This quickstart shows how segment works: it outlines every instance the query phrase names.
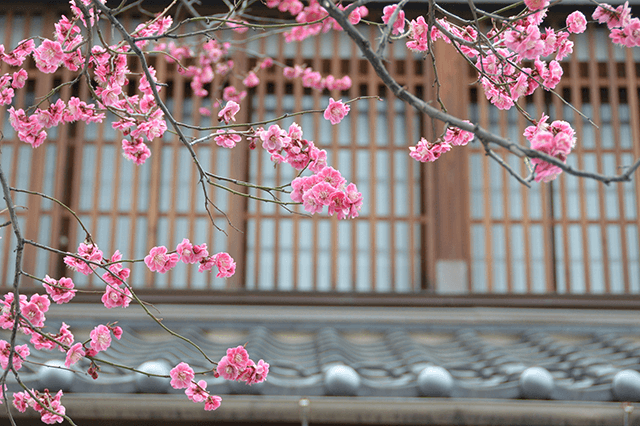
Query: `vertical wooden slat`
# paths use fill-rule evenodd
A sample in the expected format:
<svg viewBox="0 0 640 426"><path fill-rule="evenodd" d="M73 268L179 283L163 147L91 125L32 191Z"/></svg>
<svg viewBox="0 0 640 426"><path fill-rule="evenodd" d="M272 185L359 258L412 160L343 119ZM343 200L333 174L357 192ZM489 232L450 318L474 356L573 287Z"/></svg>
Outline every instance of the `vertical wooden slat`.
<svg viewBox="0 0 640 426"><path fill-rule="evenodd" d="M513 293L512 259L511 252L511 221L510 208L511 204L510 197L510 185L512 177L503 169L501 170L502 178L503 215L502 223L505 240L504 246L505 252L506 272L507 286L506 293ZM503 135L508 135L508 117L507 112L501 111L499 118L500 133Z"/></svg>
<svg viewBox="0 0 640 426"><path fill-rule="evenodd" d="M587 264L589 257L589 249L588 236L585 230L587 229L587 213L585 183L584 179L579 179L578 184L580 211L580 220L582 250L583 261ZM571 55L569 64L570 68L570 73L572 77L570 81L571 95L571 100L573 105L581 111L583 107L581 92L581 81L580 70L577 55ZM573 127L576 133L577 142L573 154L577 157L578 168L584 169L585 157L585 150L583 146L583 140L585 132L583 128L583 118L576 111L573 115ZM571 259L567 257L568 249L564 248L565 255L564 259L565 271L569 271L571 267ZM566 272L565 284L567 293L571 293L571 281L569 281L570 273ZM566 230L563 230L563 246L567 247L570 243L566 235ZM585 285L590 289L590 274L585 274Z"/></svg>
<svg viewBox="0 0 640 426"><path fill-rule="evenodd" d="M607 43L608 47L608 59L607 70L609 85L609 99L611 107L611 126L613 131L614 139L615 160L616 165L622 165L621 139L620 130L621 125L619 115L619 108L620 102L618 86L625 85L617 75L617 64L614 56L613 43ZM623 286L625 294L629 292L629 280L627 250L626 218L624 192L624 184L618 183L616 187L618 202L618 215L617 222L620 234L621 252L621 261L623 273ZM606 265L609 265L610 258L602 259ZM609 170L608 173L620 173L620 170ZM608 232L608 226L601 231L604 233Z"/></svg>
<svg viewBox="0 0 640 426"><path fill-rule="evenodd" d="M640 146L637 142L640 138L640 100L638 94L638 82L636 72L636 65L633 57L633 53L632 49L626 49L625 64L625 71L628 99L630 123L631 134L633 143L632 142L633 158L635 159L640 158ZM640 179L640 172L636 170L633 176L634 184L635 208L636 215L635 220L636 231L640 230L640 185L637 180ZM640 252L640 238L635 242L637 252ZM627 247L623 247L623 250L627 250ZM625 269L629 270L630 266Z"/></svg>
<svg viewBox="0 0 640 426"><path fill-rule="evenodd" d="M355 182L357 175L357 155L358 151L357 142L359 136L358 125L358 118L360 114L360 102L355 102L351 107L350 113L352 117L351 133L350 138L351 142L350 147L352 178ZM351 97L355 97L360 95L360 86L362 82L362 75L359 68L359 57L356 45L353 43L351 47L351 53L349 63L349 67L350 75L353 76L352 85L350 92ZM351 290L355 290L358 280L358 254L357 225L354 223L350 228L350 239L352 251L351 255L351 268L349 276L351 277Z"/></svg>
<svg viewBox="0 0 640 426"><path fill-rule="evenodd" d="M397 287L395 271L396 271L396 257L395 224L398 223L395 212L395 202L394 198L395 182L395 178L394 155L396 147L395 138L395 104L396 98L390 93L386 93L387 111L387 143L385 155L387 163L389 167L388 171L389 181L388 192L386 195L388 199L389 211L389 221L388 219L389 229L390 262L391 272L390 276L391 282L391 291L395 292ZM394 71L400 60L395 58L394 43L389 47L389 55L392 60ZM405 75L407 71L404 61Z"/></svg>
<svg viewBox="0 0 640 426"><path fill-rule="evenodd" d="M415 243L416 237L414 231L414 225L417 221L415 217L415 203L413 186L420 183L413 181L413 169L418 165L410 161L406 170L408 201L408 207L407 224L409 239L408 243L409 247L408 254L409 258L410 272L409 276L411 280L410 287L411 292L415 292L420 290L419 280L416 275L415 248ZM419 136L414 134L414 121L416 112L413 108L406 106L404 120L407 139L407 145L412 145L417 142ZM417 89L416 62L412 55L408 55L406 60L407 80L406 85L412 93L416 93ZM420 252L420 261L423 261L426 256L423 246ZM402 155L408 155L407 150L404 146L400 151ZM391 160L395 162L395 157Z"/></svg>
<svg viewBox="0 0 640 426"><path fill-rule="evenodd" d="M254 249L254 265L255 263L253 282L256 290L258 289L259 277L261 265L260 258L261 260L261 222L263 219L261 213L262 207L260 202L252 201L255 205L255 214L248 216L253 218L255 230ZM266 95L266 84L262 84L256 87L257 111L255 112L259 121L266 119L266 112L264 102ZM259 150L253 153L257 156L257 161L255 174L261 182L263 175L263 169L261 156L262 152Z"/></svg>
<svg viewBox="0 0 640 426"><path fill-rule="evenodd" d="M489 293L493 293L493 227L491 186L491 180L489 162L487 157L482 161L483 171L483 178L484 184L483 188L484 198L484 205L483 220L485 244L485 256L487 291ZM488 115L489 104L483 93L479 93L478 98L480 126L485 128L489 128L489 113Z"/></svg>
<svg viewBox="0 0 640 426"><path fill-rule="evenodd" d="M590 57L589 66L589 83L590 97L593 108L593 119L595 123L601 123L600 109L601 107L601 99L598 70L597 58L595 48L595 31L591 27L588 32ZM606 200L602 184L598 184L599 210L599 219L598 223L600 227L601 235L602 255L604 260L608 259L608 250L605 220L606 216L605 204ZM602 151L602 139L600 133L596 138L596 153L597 169L601 174L603 170ZM604 265L604 281L605 293L609 294L610 290L609 266L605 260ZM584 259L585 272L585 276L589 275L588 265L590 264L590 258ZM586 286L586 293L592 293L591 286ZM588 230L583 230L583 232L588 232Z"/></svg>
<svg viewBox="0 0 640 426"><path fill-rule="evenodd" d="M377 261L376 257L377 247L377 225L378 221L377 200L377 191L374 185L369 185L372 189L369 194L370 198L370 216L369 220L370 246L370 266L372 286L371 292L377 292L380 284L377 273ZM377 101L373 99L368 99L368 113L369 133L371 140L369 147L369 175L375 183L377 156L378 147L376 138L377 134ZM367 87L367 93L369 96L378 95L378 86L379 84L372 67L368 67L369 77ZM370 43L375 46L375 32L371 31Z"/></svg>
<svg viewBox="0 0 640 426"><path fill-rule="evenodd" d="M526 275L525 292L528 294L532 293L533 289L532 275L531 252L530 244L531 242L530 234L532 233L532 220L530 216L530 203L529 190L521 188L522 200L522 221L521 225L523 230L524 257L525 263L525 277ZM527 123L524 116L522 114L518 114L517 123L518 129L525 129ZM522 176L528 176L529 172L527 164L522 160L520 169ZM527 105L526 99L520 101L521 106L526 109Z"/></svg>

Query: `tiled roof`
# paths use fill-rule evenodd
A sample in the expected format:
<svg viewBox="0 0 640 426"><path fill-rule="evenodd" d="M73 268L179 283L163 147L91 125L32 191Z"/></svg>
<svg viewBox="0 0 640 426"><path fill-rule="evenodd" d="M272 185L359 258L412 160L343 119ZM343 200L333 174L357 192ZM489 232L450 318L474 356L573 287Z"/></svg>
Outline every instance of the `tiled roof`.
<svg viewBox="0 0 640 426"><path fill-rule="evenodd" d="M634 311L584 311L496 309L425 309L324 307L194 306L163 306L160 310L163 323L195 343L213 359L220 359L227 347L246 344L252 359L264 358L271 366L268 381L260 385L248 386L206 376L209 390L217 394L312 397L317 396L354 396L362 398L418 398L423 397L508 399L546 399L556 401L640 401L640 323ZM195 348L171 336L133 311L118 312L81 305L66 320L78 338L84 337L95 324L114 320L117 314L126 314L119 324L125 331L121 341L113 341L111 349L99 355L106 360L165 374L180 361L186 361L198 372L213 368ZM24 364L22 378L30 387L60 389L70 393L126 394L131 393L183 393L169 387L169 381L102 366L98 380L59 369L47 369L37 364ZM61 363L64 358L61 352L33 351L29 360L41 363ZM55 322L63 314L61 309L49 313L49 322Z"/></svg>

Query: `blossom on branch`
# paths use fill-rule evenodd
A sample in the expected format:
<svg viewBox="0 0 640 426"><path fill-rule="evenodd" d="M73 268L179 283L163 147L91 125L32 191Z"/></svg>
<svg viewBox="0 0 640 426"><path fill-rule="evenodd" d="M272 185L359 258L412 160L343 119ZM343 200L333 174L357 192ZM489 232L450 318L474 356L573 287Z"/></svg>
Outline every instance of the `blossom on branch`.
<svg viewBox="0 0 640 426"><path fill-rule="evenodd" d="M433 143L428 142L423 136L416 146L409 147L410 152L410 156L416 160L422 162L433 162L439 158L442 153L447 152L451 149L451 145L447 142Z"/></svg>
<svg viewBox="0 0 640 426"><path fill-rule="evenodd" d="M174 267L175 267L180 258L180 256L176 253L167 254L168 250L165 246L156 246L151 249L149 253L144 259L144 261L148 268L153 272L165 273Z"/></svg>
<svg viewBox="0 0 640 426"><path fill-rule="evenodd" d="M324 112L324 118L330 121L332 125L338 124L348 114L350 110L350 106L348 104L344 104L341 99L337 101L330 97L329 104Z"/></svg>

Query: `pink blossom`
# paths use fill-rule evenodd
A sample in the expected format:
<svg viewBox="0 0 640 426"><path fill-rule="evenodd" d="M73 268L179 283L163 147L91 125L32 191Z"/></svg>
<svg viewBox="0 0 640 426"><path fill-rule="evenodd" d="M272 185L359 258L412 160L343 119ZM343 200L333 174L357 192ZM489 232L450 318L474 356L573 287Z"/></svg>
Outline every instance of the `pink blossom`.
<svg viewBox="0 0 640 426"><path fill-rule="evenodd" d="M109 309L117 307L121 307L125 308L128 307L131 301L132 297L131 293L128 287L125 286L121 287L117 284L111 283L106 286L105 292L102 297L101 300L105 307ZM105 275L109 275L106 272Z"/></svg>
<svg viewBox="0 0 640 426"><path fill-rule="evenodd" d="M235 380L238 378L241 371L237 365L227 356L223 356L218 363L216 370L218 374L222 377L227 380Z"/></svg>
<svg viewBox="0 0 640 426"><path fill-rule="evenodd" d="M227 352L227 357L229 361L233 363L240 369L244 369L248 365L249 361L249 356L246 350L243 346L238 346L235 348L228 348L226 354Z"/></svg>
<svg viewBox="0 0 640 426"><path fill-rule="evenodd" d="M32 53L37 67L42 73L54 73L62 63L65 56L62 47L59 42L45 39L41 45Z"/></svg>
<svg viewBox="0 0 640 426"><path fill-rule="evenodd" d="M577 34L583 33L586 29L587 22L586 17L580 11L575 11L568 16L566 21L569 32Z"/></svg>
<svg viewBox="0 0 640 426"><path fill-rule="evenodd" d="M304 210L312 214L318 213L322 211L323 207L323 203L317 200L313 191L309 190L304 193L302 198Z"/></svg>
<svg viewBox="0 0 640 426"><path fill-rule="evenodd" d="M223 91L223 99L226 101L231 101L231 100L237 103L239 103L246 97L247 93L248 92L244 91L238 92L237 89L233 86L227 86Z"/></svg>
<svg viewBox="0 0 640 426"><path fill-rule="evenodd" d="M27 70L21 69L19 71L14 73L13 75L13 79L11 84L13 88L18 89L23 88L27 80L28 76Z"/></svg>
<svg viewBox="0 0 640 426"><path fill-rule="evenodd" d="M185 263L190 264L195 264L198 260L196 256L193 251L193 246L189 240L189 239L184 238L182 242L177 246L176 251L180 256L180 260Z"/></svg>
<svg viewBox="0 0 640 426"><path fill-rule="evenodd" d="M163 246L152 247L149 254L144 258L144 262L151 271L156 271L160 273L165 273L174 267L175 267L180 258L180 257L177 253L167 254L167 248Z"/></svg>
<svg viewBox="0 0 640 426"><path fill-rule="evenodd" d="M58 334L54 336L55 339L60 345L69 346L73 343L74 337L69 328L67 324L63 322L61 326ZM64 348L60 346L59 349L64 352Z"/></svg>
<svg viewBox="0 0 640 426"><path fill-rule="evenodd" d="M286 131L282 129L276 124L270 126L268 130L262 130L259 135L260 139L263 141L262 144L263 148L269 152L272 153L280 151L283 147L287 146L291 140Z"/></svg>
<svg viewBox="0 0 640 426"><path fill-rule="evenodd" d="M43 286L54 302L58 304L68 303L74 297L76 292L73 281L69 278L64 277L57 281L51 278L47 275L44 280Z"/></svg>
<svg viewBox="0 0 640 426"><path fill-rule="evenodd" d="M206 400L205 403L205 410L207 411L211 411L215 410L220 407L221 403L221 397L217 395L209 395Z"/></svg>
<svg viewBox="0 0 640 426"><path fill-rule="evenodd" d="M192 382L189 385L185 391L185 393L190 400L196 403L204 401L210 396L206 390L207 384L205 380L200 380L197 384Z"/></svg>
<svg viewBox="0 0 640 426"><path fill-rule="evenodd" d="M218 114L219 120L224 121L226 125L231 121L236 121L235 115L237 114L240 108L239 104L232 100L229 100L225 106Z"/></svg>
<svg viewBox="0 0 640 426"><path fill-rule="evenodd" d="M122 142L123 153L124 157L132 161L137 165L142 165L151 156L151 152L147 145L144 143L142 138L133 138L133 136L131 140L127 139L123 139Z"/></svg>
<svg viewBox="0 0 640 426"><path fill-rule="evenodd" d="M30 354L29 348L27 344L15 346L15 351L13 355L12 365L17 371L21 368L23 360L27 358ZM8 365L11 346L9 343L4 340L0 340L0 366L6 370Z"/></svg>
<svg viewBox="0 0 640 426"><path fill-rule="evenodd" d="M123 332L122 328L118 326L114 326L116 327L111 327L111 330L114 336L117 340L120 340L122 336Z"/></svg>
<svg viewBox="0 0 640 426"><path fill-rule="evenodd" d="M269 372L269 363L264 362L261 358L256 365L252 360L250 363L238 379L245 382L249 385L260 383L266 380Z"/></svg>
<svg viewBox="0 0 640 426"><path fill-rule="evenodd" d="M236 264L232 257L228 253L224 252L220 252L215 255L215 264L218 269L218 274L217 272L216 277L221 278L225 278L233 276L236 268Z"/></svg>
<svg viewBox="0 0 640 426"><path fill-rule="evenodd" d="M327 166L320 171L317 175L319 181L325 182L329 184L334 188L342 190L346 184L346 179L342 176L340 172L332 167Z"/></svg>
<svg viewBox="0 0 640 426"><path fill-rule="evenodd" d="M549 0L524 0L524 2L528 9L533 11L538 10L545 8L549 5Z"/></svg>
<svg viewBox="0 0 640 426"><path fill-rule="evenodd" d="M109 348L111 343L111 333L108 327L104 325L97 325L90 333L91 342L90 344L91 348L97 352L103 351Z"/></svg>
<svg viewBox="0 0 640 426"><path fill-rule="evenodd" d="M526 59L536 59L541 55L544 49L545 45L540 36L540 32L537 26L530 25L526 28L519 31L513 30L509 30L505 32L504 37L505 45Z"/></svg>
<svg viewBox="0 0 640 426"><path fill-rule="evenodd" d="M226 131L221 129L216 132L217 136L213 137L217 145L226 148L233 148L243 139L240 135L235 132L231 131Z"/></svg>
<svg viewBox="0 0 640 426"><path fill-rule="evenodd" d="M421 138L417 145L414 147L409 147L410 151L410 156L416 160L422 162L432 162L439 158L442 153L449 151L451 147L449 143L445 142L437 143L432 143L428 142L425 138Z"/></svg>
<svg viewBox="0 0 640 426"><path fill-rule="evenodd" d="M400 10L393 24L393 29L392 34L401 34L404 28L405 24L405 15L404 11ZM383 11L383 15L382 19L385 24L388 24L393 14L398 6L396 5L389 5L384 7Z"/></svg>
<svg viewBox="0 0 640 426"><path fill-rule="evenodd" d="M449 127L444 137L444 141L448 143L453 146L464 146L474 139L474 134L471 132L462 130L456 127ZM468 120L464 121L471 124Z"/></svg>
<svg viewBox="0 0 640 426"><path fill-rule="evenodd" d="M344 219L347 217L350 209L347 197L345 193L341 191L336 191L330 196L329 203L328 212L331 217L336 213L339 220Z"/></svg>
<svg viewBox="0 0 640 426"><path fill-rule="evenodd" d="M171 386L175 389L179 389L188 388L195 376L194 372L188 364L184 362L181 362L175 367L170 371L171 383L170 381Z"/></svg>
<svg viewBox="0 0 640 426"><path fill-rule="evenodd" d="M34 332L31 336L30 342L34 347L35 349L40 350L52 350L56 348L57 344L53 341L46 337L38 333Z"/></svg>
<svg viewBox="0 0 640 426"><path fill-rule="evenodd" d="M16 409L20 412L22 413L26 412L26 411L29 406L28 402L30 398L26 392L26 391L22 392L14 392L13 397L13 404Z"/></svg>
<svg viewBox="0 0 640 426"><path fill-rule="evenodd" d="M31 302L21 308L21 314L35 327L43 327L45 319L44 313L40 310L37 304Z"/></svg>
<svg viewBox="0 0 640 426"><path fill-rule="evenodd" d="M50 305L50 301L48 297L40 295L36 293L32 295L30 299L30 303L34 303L42 313L46 313L48 310Z"/></svg>
<svg viewBox="0 0 640 426"><path fill-rule="evenodd" d="M243 81L243 83L246 87L250 88L255 87L259 85L260 81L256 74L252 71L251 71Z"/></svg>
<svg viewBox="0 0 640 426"><path fill-rule="evenodd" d="M70 347L67 353L65 361L65 365L67 368L76 363L83 357L85 356L85 352L82 343L77 343Z"/></svg>
<svg viewBox="0 0 640 426"><path fill-rule="evenodd" d="M348 113L350 110L350 106L343 103L342 100L336 101L332 98L330 98L329 104L324 113L324 118L330 121L332 125L338 124Z"/></svg>

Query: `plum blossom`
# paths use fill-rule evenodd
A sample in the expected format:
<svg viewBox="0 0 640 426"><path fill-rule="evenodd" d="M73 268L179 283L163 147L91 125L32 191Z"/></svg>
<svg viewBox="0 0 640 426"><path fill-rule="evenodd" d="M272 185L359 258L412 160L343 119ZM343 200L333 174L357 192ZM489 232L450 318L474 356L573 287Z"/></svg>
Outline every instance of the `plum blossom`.
<svg viewBox="0 0 640 426"><path fill-rule="evenodd" d="M13 355L12 364L15 369L18 370L22 367L23 360L27 358L30 354L29 350L28 345L24 344L25 345L16 345L15 350ZM0 366L6 370L9 362L9 357L11 346L8 342L4 340L0 340Z"/></svg>
<svg viewBox="0 0 640 426"><path fill-rule="evenodd" d="M524 0L524 2L528 9L533 11L538 10L544 9L548 6L550 1L548 0Z"/></svg>
<svg viewBox="0 0 640 426"><path fill-rule="evenodd" d="M54 73L62 63L65 57L61 44L59 42L45 39L41 45L32 53L37 67L42 73Z"/></svg>
<svg viewBox="0 0 640 426"><path fill-rule="evenodd" d="M214 139L217 145L226 148L234 148L243 138L238 134L236 132L219 129L216 133L218 135L214 137Z"/></svg>
<svg viewBox="0 0 640 426"><path fill-rule="evenodd" d="M255 87L259 85L260 81L255 72L251 71L243 81L243 83L246 87L250 88Z"/></svg>
<svg viewBox="0 0 640 426"><path fill-rule="evenodd" d="M449 127L446 132L444 138L444 142L448 143L453 146L464 146L474 139L474 135L472 132L466 131L456 127ZM468 120L463 120L468 123L471 124Z"/></svg>
<svg viewBox="0 0 640 426"><path fill-rule="evenodd" d="M238 346L235 348L228 348L226 353L227 358L240 368L244 368L248 365L249 361L249 356L247 350L242 346Z"/></svg>
<svg viewBox="0 0 640 426"><path fill-rule="evenodd" d="M214 260L215 264L218 269L218 274L217 272L216 277L221 278L225 278L233 276L236 268L236 264L232 257L228 253L224 252L220 252L214 256Z"/></svg>
<svg viewBox="0 0 640 426"><path fill-rule="evenodd" d="M175 267L180 258L180 256L176 253L167 254L167 248L163 246L156 246L151 249L149 253L144 259L144 261L148 268L153 272L165 273L174 267Z"/></svg>
<svg viewBox="0 0 640 426"><path fill-rule="evenodd" d="M447 142L433 143L428 142L423 136L420 140L416 146L409 147L410 151L410 156L416 160L422 162L432 162L438 159L442 153L447 152L451 149L451 145Z"/></svg>
<svg viewBox="0 0 640 426"><path fill-rule="evenodd" d="M221 403L221 397L216 395L209 395L206 400L205 403L205 410L207 411L211 411L215 410L220 407Z"/></svg>
<svg viewBox="0 0 640 426"><path fill-rule="evenodd" d="M396 17L396 19L393 24L393 29L392 34L401 34L405 26L405 15L404 11L400 10ZM393 14L398 6L396 5L389 5L384 7L383 11L383 15L382 19L385 24L388 24Z"/></svg>
<svg viewBox="0 0 640 426"><path fill-rule="evenodd" d="M235 115L237 114L240 109L239 104L232 100L229 100L225 106L225 107L221 109L218 115L220 121L224 121L225 124L229 124L230 121L236 121Z"/></svg>
<svg viewBox="0 0 640 426"><path fill-rule="evenodd" d="M188 364L184 362L181 362L175 367L170 371L171 383L170 381L171 386L175 389L179 389L188 388L195 376L194 372Z"/></svg>
<svg viewBox="0 0 640 426"><path fill-rule="evenodd" d="M132 299L131 293L128 287L119 285L114 283L111 283L106 286L105 292L102 297L101 300L105 307L109 309L117 307L121 307L125 308L128 307ZM105 275L109 275L107 272Z"/></svg>
<svg viewBox="0 0 640 426"><path fill-rule="evenodd" d="M587 21L585 16L579 11L575 11L569 15L566 20L568 29L569 32L577 34L583 33L586 29Z"/></svg>
<svg viewBox="0 0 640 426"><path fill-rule="evenodd" d="M263 141L262 145L264 149L271 153L274 153L287 146L291 140L286 131L282 129L276 124L270 126L268 130L262 130L259 134L260 139Z"/></svg>
<svg viewBox="0 0 640 426"><path fill-rule="evenodd" d="M530 126L525 129L524 135L530 142L531 148L539 151L556 158L565 163L567 157L571 151L575 144L575 132L567 122L559 120L547 124L548 117L544 114L535 126ZM553 180L562 172L561 168L538 158L532 158L531 161L535 168L536 174L535 181L538 182L542 181L547 182Z"/></svg>
<svg viewBox="0 0 640 426"><path fill-rule="evenodd" d="M218 374L222 377L227 380L236 380L239 376L241 371L239 366L235 362L235 361L227 356L223 356L221 360L218 363L216 370Z"/></svg>
<svg viewBox="0 0 640 426"><path fill-rule="evenodd" d="M97 352L103 351L109 348L111 344L111 331L107 326L103 325L98 325L90 332L90 336L91 340L90 345L93 350Z"/></svg>
<svg viewBox="0 0 640 426"><path fill-rule="evenodd" d="M342 102L342 100L335 101L333 98L330 98L328 106L324 112L324 118L330 121L332 125L338 124L347 115L350 110L350 106Z"/></svg>
<svg viewBox="0 0 640 426"><path fill-rule="evenodd" d="M196 403L202 402L206 400L209 396L208 392L206 390L207 384L205 380L200 380L197 384L193 382L189 385L185 391L185 393L190 400Z"/></svg>
<svg viewBox="0 0 640 426"><path fill-rule="evenodd" d="M64 363L67 368L76 363L86 355L83 345L79 342L70 347L68 351L65 359L65 363Z"/></svg>
<svg viewBox="0 0 640 426"><path fill-rule="evenodd" d="M53 301L58 304L68 303L75 295L76 291L74 288L74 284L71 278L64 277L57 281L46 275L44 281L43 286Z"/></svg>

